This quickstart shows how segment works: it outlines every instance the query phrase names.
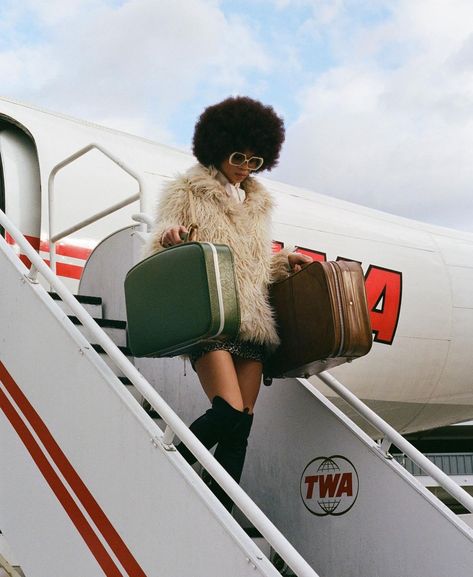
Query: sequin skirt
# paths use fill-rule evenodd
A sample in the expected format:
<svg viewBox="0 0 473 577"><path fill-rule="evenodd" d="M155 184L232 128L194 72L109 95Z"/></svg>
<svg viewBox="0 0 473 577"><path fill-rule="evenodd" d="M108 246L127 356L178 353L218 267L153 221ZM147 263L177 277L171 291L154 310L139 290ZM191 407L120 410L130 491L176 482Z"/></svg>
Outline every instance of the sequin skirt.
<svg viewBox="0 0 473 577"><path fill-rule="evenodd" d="M188 355L192 366L195 371L195 362L204 355L209 352L220 350L224 350L229 352L233 356L256 361L263 362L266 356L266 348L264 345L248 341L241 341L237 339L219 342L209 342L202 345L198 350L194 351Z"/></svg>

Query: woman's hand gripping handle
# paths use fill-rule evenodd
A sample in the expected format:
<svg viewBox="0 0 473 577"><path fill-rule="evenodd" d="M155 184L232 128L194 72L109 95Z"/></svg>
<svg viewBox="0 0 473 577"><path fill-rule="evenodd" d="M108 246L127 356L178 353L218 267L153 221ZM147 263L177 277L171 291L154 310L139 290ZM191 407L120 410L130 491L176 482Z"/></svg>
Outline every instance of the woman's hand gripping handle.
<svg viewBox="0 0 473 577"><path fill-rule="evenodd" d="M172 227L167 228L163 233L160 240L161 245L166 248L184 242L184 241L189 233L188 229L184 226L181 225L177 225Z"/></svg>
<svg viewBox="0 0 473 577"><path fill-rule="evenodd" d="M293 273L300 271L303 266L308 264L312 262L313 260L311 256L300 253L293 252L288 255L288 259L289 265Z"/></svg>

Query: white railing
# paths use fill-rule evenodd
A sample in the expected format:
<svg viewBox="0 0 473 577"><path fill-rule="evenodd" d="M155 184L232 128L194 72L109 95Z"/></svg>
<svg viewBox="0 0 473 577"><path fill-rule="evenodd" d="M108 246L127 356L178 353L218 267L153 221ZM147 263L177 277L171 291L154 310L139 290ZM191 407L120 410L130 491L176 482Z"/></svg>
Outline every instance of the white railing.
<svg viewBox="0 0 473 577"><path fill-rule="evenodd" d="M344 400L374 427L384 435L383 441L379 449L387 456L389 447L393 444L398 448L424 471L439 483L443 488L469 511L473 513L473 497L471 496L430 460L426 457L399 433L328 372L324 371L316 375L319 379ZM316 386L306 379L298 379L305 387L309 389Z"/></svg>
<svg viewBox="0 0 473 577"><path fill-rule="evenodd" d="M465 453L425 453L425 456L449 476L460 476L466 479L469 478L467 484L472 484L473 480L473 452ZM425 475L418 465L403 453L397 454L392 455L405 469L415 476L421 476Z"/></svg>
<svg viewBox="0 0 473 577"><path fill-rule="evenodd" d="M131 218L135 221L144 225L147 233L150 233L152 229L154 223L154 219L149 215L145 213L142 212L137 214L133 214Z"/></svg>
<svg viewBox="0 0 473 577"><path fill-rule="evenodd" d="M0 566L9 577L21 577L20 575L13 566L9 563L7 559L0 554Z"/></svg>
<svg viewBox="0 0 473 577"><path fill-rule="evenodd" d="M4 227L19 246L21 251L32 263L30 271L24 277L34 283L38 272L50 284L93 337L94 341L101 346L113 362L133 384L162 418L167 426L166 432L156 439L167 451L176 451L171 441L175 433L180 438L202 465L226 492L242 512L293 571L300 577L319 577L316 573L281 533L200 442L184 423L103 331L40 257L12 222L0 210L0 225ZM143 411L143 418L147 418Z"/></svg>
<svg viewBox="0 0 473 577"><path fill-rule="evenodd" d="M56 270L56 243L63 238L129 205L138 200L140 201L140 212L144 212L144 182L139 173L133 170L120 159L101 146L95 143L91 143L65 159L56 165L51 171L48 182L49 224L49 234L50 268L54 273ZM55 193L54 188L56 175L62 169L76 160L94 149L98 150L138 182L139 192L101 211L96 213L72 226L60 232L54 234L55 222L55 214L54 207Z"/></svg>

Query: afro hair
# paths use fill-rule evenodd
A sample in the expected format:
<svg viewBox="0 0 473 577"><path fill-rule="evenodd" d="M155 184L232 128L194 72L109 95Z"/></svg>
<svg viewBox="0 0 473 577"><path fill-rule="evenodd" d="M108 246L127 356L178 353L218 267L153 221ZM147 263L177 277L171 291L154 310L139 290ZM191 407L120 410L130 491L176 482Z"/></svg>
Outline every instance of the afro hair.
<svg viewBox="0 0 473 577"><path fill-rule="evenodd" d="M280 151L285 136L284 121L275 113L274 109L248 97L229 97L221 102L206 108L199 118L195 127L193 142L193 153L200 163L206 166L214 165L218 167L232 152L250 150L255 156L260 156L265 160L262 166L257 172L263 170L269 170L277 165Z"/></svg>

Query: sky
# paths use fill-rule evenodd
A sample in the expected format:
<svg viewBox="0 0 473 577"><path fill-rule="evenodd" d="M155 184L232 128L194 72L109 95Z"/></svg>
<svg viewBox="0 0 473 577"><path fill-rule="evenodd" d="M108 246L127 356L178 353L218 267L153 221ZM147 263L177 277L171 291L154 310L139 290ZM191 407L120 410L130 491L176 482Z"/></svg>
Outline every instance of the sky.
<svg viewBox="0 0 473 577"><path fill-rule="evenodd" d="M286 140L279 164L268 176L321 193L414 219L473 232L473 0L0 0L0 95L140 135L190 151L194 123L204 108L231 95L248 95L274 107L286 122Z"/></svg>

